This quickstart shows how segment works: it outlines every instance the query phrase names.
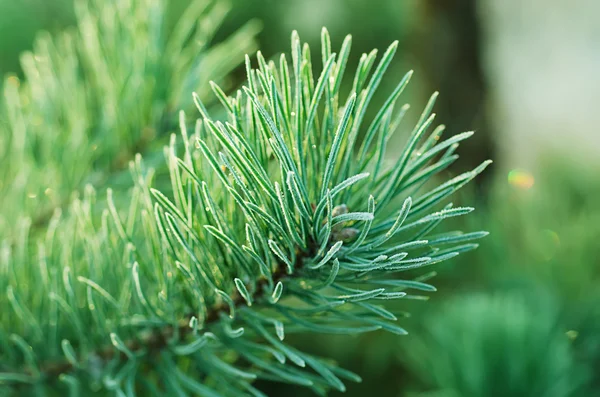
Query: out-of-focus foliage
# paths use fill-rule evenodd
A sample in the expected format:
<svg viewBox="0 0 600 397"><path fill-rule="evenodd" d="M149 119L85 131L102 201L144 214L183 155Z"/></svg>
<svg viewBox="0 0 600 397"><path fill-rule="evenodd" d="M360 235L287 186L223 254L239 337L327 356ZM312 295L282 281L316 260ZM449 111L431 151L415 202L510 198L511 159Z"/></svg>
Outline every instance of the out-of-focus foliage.
<svg viewBox="0 0 600 397"><path fill-rule="evenodd" d="M578 366L574 357L571 341L560 323L560 312L555 302L539 291L533 291L528 295L467 295L444 302L442 309L431 312L423 322L417 337L407 349L407 366L422 383L425 393L421 396L452 397L502 397L506 396L519 397L541 396L550 397L564 397L581 393L587 373Z"/></svg>
<svg viewBox="0 0 600 397"><path fill-rule="evenodd" d="M577 166L558 156L547 158L539 171L512 170L503 175L497 175L486 197L478 199L484 204L476 216L469 220L471 228L484 223L497 238L473 254L468 262L453 265L452 270L462 269L459 276L455 270L444 273L444 282L451 285L498 289L535 287L540 285L550 290L567 304L590 298L600 278L600 205L597 199L600 195L600 182L597 171Z"/></svg>
<svg viewBox="0 0 600 397"><path fill-rule="evenodd" d="M23 51L31 49L32 44L36 35L39 30L45 30L53 32L59 31L74 20L72 0L24 0L20 1L0 0L0 76L19 71L19 56Z"/></svg>
<svg viewBox="0 0 600 397"><path fill-rule="evenodd" d="M508 291L512 293L525 294L533 301L544 299L535 292L541 290L551 297L551 305L559 315L556 320L562 332L567 332L573 343L569 344L572 357L580 371L591 375L584 381L583 395L588 396L600 394L600 376L597 370L600 359L600 319L598 285L600 278L600 205L597 199L600 195L599 170L582 167L557 154L547 158L537 172L515 169L504 175L498 175L487 199L487 203L469 222L469 227L485 224L494 238L473 253L468 261L457 261L441 274L442 291L452 289L462 293L466 290ZM481 365L494 360L487 358L481 361ZM547 340L548 349L552 349L552 342ZM521 360L518 352L512 359ZM464 321L469 321L469 316L464 314ZM457 272L464 276L457 278Z"/></svg>
<svg viewBox="0 0 600 397"><path fill-rule="evenodd" d="M146 151L151 145L158 149L165 141L160 138L175 130L178 110L193 107L189 93L195 91L204 97L208 93L210 80L221 81L243 58L243 54L252 48L256 25L247 25L221 44L213 45L213 38L229 7L220 1L196 0L189 5L172 31L168 30L167 2L149 0L108 2L97 0L76 1L77 27L53 36L42 32L35 41L33 51L24 53L20 56L24 80L11 75L6 79L0 107L0 206L4 209L0 218L0 232L13 230L23 213L29 216L34 226L48 222L54 209L67 207L71 193L87 183L97 186L106 182L110 175L125 169L135 153Z"/></svg>

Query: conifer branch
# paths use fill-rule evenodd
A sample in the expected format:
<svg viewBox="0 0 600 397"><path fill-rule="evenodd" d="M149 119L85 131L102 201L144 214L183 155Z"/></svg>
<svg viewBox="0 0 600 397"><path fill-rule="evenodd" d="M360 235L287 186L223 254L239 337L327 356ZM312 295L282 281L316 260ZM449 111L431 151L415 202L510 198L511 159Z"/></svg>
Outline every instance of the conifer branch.
<svg viewBox="0 0 600 397"><path fill-rule="evenodd" d="M197 313L190 312L181 319L176 326L172 325L150 330L140 337L125 341L126 348L135 354L143 351L150 356L161 350L168 348L171 339L177 334L180 340L184 340L195 331L189 324ZM76 369L72 363L67 360L61 360L56 362L40 363L41 380L55 382L61 375L69 373ZM122 361L126 361L130 358L123 352L114 351L114 345L106 345L98 350L90 353L89 356L95 357L104 362L108 362L117 356ZM208 330L212 324L218 321L222 315L230 310L228 305L221 303L210 308L207 313L203 329ZM280 264L272 276L275 283L294 276L286 273L285 265ZM252 299L258 302L264 298L267 280L263 278L257 282L257 290ZM247 305L246 300L235 290L231 299L236 309ZM300 270L303 256L298 256L298 265L296 269ZM21 374L28 377L33 375L26 371ZM3 374L0 370L0 379Z"/></svg>
<svg viewBox="0 0 600 397"><path fill-rule="evenodd" d="M478 247L475 241L487 233L435 232L439 224L449 218L466 215L474 209L455 206L445 200L485 169L489 162L440 184L425 184L453 164L457 147L470 133L441 141L442 128L433 128L435 93L410 132L402 153L389 153L386 145L408 107L395 104L412 73L408 73L370 122L366 122L367 109L398 46L391 44L376 65L374 52L361 58L349 93L341 87L352 39L348 36L335 56L327 30L322 31L322 71L315 77L309 50L294 31L290 65L284 54L277 64L257 53L257 69L246 57L247 83L232 97L216 84L210 84L216 98L223 106L224 117L213 117L197 93L192 96L200 117L189 132L185 112L180 112L180 145L175 134L164 149L165 162L160 169L145 166L140 155L129 164L134 184L127 205L108 189L105 202L98 202L94 188L85 188L82 198L72 202L65 214L53 216L43 233L33 235L27 223L15 232L15 244L4 244L0 260L0 322L0 385L42 393L46 384L57 377L74 396L97 390L113 391L121 395L264 395L252 385L257 378L293 383L323 394L329 389L345 390L345 381L359 381L361 377L284 342L286 332L355 334L380 330L406 335L396 316L381 303L391 299L408 299L436 289L425 282L430 275L402 278L403 273L439 263ZM360 150L356 150L362 132L366 135Z"/></svg>

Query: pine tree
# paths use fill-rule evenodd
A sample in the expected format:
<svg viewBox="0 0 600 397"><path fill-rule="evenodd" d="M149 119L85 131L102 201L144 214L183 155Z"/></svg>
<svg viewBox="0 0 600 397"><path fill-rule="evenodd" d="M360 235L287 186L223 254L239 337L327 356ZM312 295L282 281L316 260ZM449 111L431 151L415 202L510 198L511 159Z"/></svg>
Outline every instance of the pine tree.
<svg viewBox="0 0 600 397"><path fill-rule="evenodd" d="M446 199L482 171L489 163L436 185L436 178L457 159L456 148L471 132L440 140L444 127L433 128L435 93L413 127L403 151L389 153L387 144L409 107L396 104L412 73L406 74L369 121L366 111L398 47L394 42L376 63L376 51L363 55L353 77L345 74L351 43L349 35L335 55L326 29L322 32L321 71L315 76L308 46L293 32L291 53L268 63L259 52L254 63L246 56L247 83L231 97L215 82L234 66L235 53L251 46L252 25L218 48L206 48L222 15L221 3L194 2L170 34L165 34L165 4L160 1L103 2L92 0L79 10L78 33L39 40L35 53L22 57L27 80L19 86L13 77L6 82L5 114L9 124L2 129L2 208L0 272L0 386L3 395L120 395L194 395L209 396L264 395L252 385L257 378L303 385L322 395L329 389L345 390L345 381L360 381L360 377L326 359L309 354L285 342L286 332L355 334L383 329L401 335L406 333L382 301L419 297L413 291L435 291L426 272L416 279L402 278L399 273L439 263L474 248L485 232L435 232L443 219L468 214L473 208L452 206ZM179 108L179 135L172 134L161 161L155 157L157 142L171 131L169 121L175 108ZM205 106L203 87L208 83L221 107ZM118 171L128 162L133 183L128 185ZM341 84L344 76L352 81L348 93ZM80 195L70 194L88 182Z"/></svg>

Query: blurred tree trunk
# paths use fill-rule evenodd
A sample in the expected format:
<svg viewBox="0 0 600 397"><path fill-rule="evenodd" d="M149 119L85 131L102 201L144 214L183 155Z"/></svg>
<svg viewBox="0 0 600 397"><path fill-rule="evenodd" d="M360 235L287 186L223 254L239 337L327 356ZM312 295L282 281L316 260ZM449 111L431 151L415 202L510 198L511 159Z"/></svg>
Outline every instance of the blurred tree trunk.
<svg viewBox="0 0 600 397"><path fill-rule="evenodd" d="M476 136L464 145L461 155L461 167L465 169L477 165L484 160L495 157L491 137L493 132L486 114L487 85L482 66L480 26L477 16L476 0L428 0L421 3L420 8L421 15L417 17L421 23L415 24L414 36L409 40L410 50L417 59L421 68L425 72L429 91L439 90L440 94L436 107L437 119L448 126L447 134L451 135L465 131L476 130ZM486 172L479 182L492 173Z"/></svg>

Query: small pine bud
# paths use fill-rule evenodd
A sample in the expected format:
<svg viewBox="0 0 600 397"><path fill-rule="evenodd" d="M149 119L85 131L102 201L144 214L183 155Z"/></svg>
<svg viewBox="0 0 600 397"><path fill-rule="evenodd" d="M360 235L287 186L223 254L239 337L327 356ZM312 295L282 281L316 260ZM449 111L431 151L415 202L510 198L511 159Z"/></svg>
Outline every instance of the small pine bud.
<svg viewBox="0 0 600 397"><path fill-rule="evenodd" d="M335 206L332 211L332 217L334 217L345 214L349 212L348 208L346 204L340 204L342 205ZM339 231L344 227L344 223L340 223L336 225L332 229L334 233L340 232Z"/></svg>
<svg viewBox="0 0 600 397"><path fill-rule="evenodd" d="M332 217L335 217L344 214L348 213L348 208L346 204L342 204L333 208L332 213Z"/></svg>
<svg viewBox="0 0 600 397"><path fill-rule="evenodd" d="M360 232L360 230L353 228L349 227L351 228L345 228L341 230L338 232L333 233L332 237L334 241L338 241L349 242L353 240L357 237Z"/></svg>

